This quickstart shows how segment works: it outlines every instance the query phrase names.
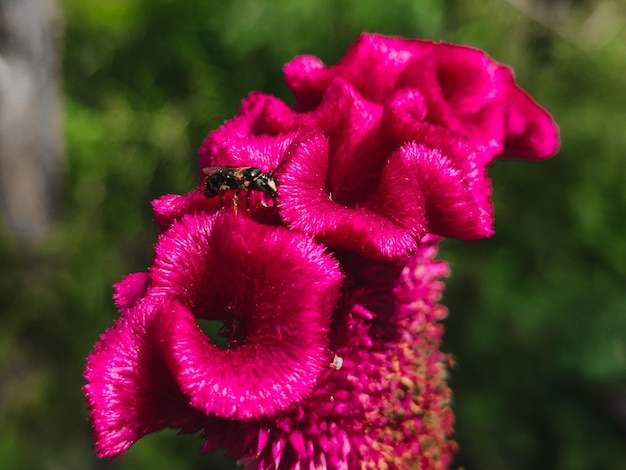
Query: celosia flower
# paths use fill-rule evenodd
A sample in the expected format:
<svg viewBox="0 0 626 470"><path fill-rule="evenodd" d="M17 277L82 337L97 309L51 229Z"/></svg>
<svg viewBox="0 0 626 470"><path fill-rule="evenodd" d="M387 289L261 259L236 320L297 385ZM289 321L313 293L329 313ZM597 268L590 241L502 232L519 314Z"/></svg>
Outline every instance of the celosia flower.
<svg viewBox="0 0 626 470"><path fill-rule="evenodd" d="M496 63L483 52L469 47L364 34L336 66L326 67L318 59L306 56L297 58L285 67L286 81L296 96L297 104L292 109L274 96L253 93L243 102L238 115L208 136L200 152L199 166L242 165L258 166L265 171L278 170L280 186L278 201L282 219L291 228L302 230L331 247L351 250L373 259L392 260L414 252L424 233L470 240L487 237L493 233L493 213L489 197L491 190L485 167L501 152L514 152L531 159L545 158L555 152L558 145L558 131L549 115L518 88L509 69ZM306 144L298 146L293 141L294 132L306 130ZM312 137L311 129L320 129L327 141Z"/></svg>
<svg viewBox="0 0 626 470"><path fill-rule="evenodd" d="M470 169L471 148L463 147L462 159L457 158L460 153L455 146L456 141L442 142L439 148L412 143L402 147L390 155L381 175L375 192L354 209L335 201L334 194L324 189L328 165L328 143L320 134L311 133L305 141L295 143L281 177L280 214L290 227L305 231L331 247L354 251L366 257L382 260L396 259L416 250L423 235L429 233L468 239L491 235L492 213L489 199L490 187L481 167Z"/></svg>
<svg viewBox="0 0 626 470"><path fill-rule="evenodd" d="M267 172L277 168L276 175L280 185L278 203L280 215L288 226L311 234L319 241L332 247L355 251L361 255L380 260L396 259L416 251L422 235L429 233L466 239L481 238L492 234L492 210L489 196L491 191L484 167L485 153L470 145L458 135L442 129L432 129L413 142L402 133L407 130L398 123L393 130L401 138L396 142L412 142L397 148L379 136L380 130L373 131L374 137L358 123L357 111L346 112L350 117L324 139L321 129L328 126L326 111L319 114L320 120L306 132L281 134L274 130L269 134L255 134L276 127L276 116L289 116L295 120L284 127L287 132L296 129L314 115L298 114L288 109L275 98L254 93L242 105L240 115L209 135L201 152L201 166L256 166ZM380 115L375 119L361 115L363 121L380 123ZM354 100L344 100L347 111L354 107ZM340 106L333 120L342 115ZM387 146L396 152L382 151Z"/></svg>
<svg viewBox="0 0 626 470"><path fill-rule="evenodd" d="M341 276L336 261L323 253L324 249L303 235L255 223L245 217L235 217L231 212L217 216L198 215L184 218L161 236L156 247L156 256L150 271L150 295L165 295L169 300L178 302L182 307L172 309L162 323L163 333L161 340L170 367L184 393L190 397L192 406L220 416L247 418L262 416L283 408L300 399L309 392L327 361L330 317L336 303ZM206 335L197 327L196 318L224 321L232 325L231 349L225 350L207 342Z"/></svg>
<svg viewBox="0 0 626 470"><path fill-rule="evenodd" d="M91 411L91 421L94 429L95 447L98 457L113 457L127 451L133 443L145 435L169 427L180 429L184 433L198 432L204 426L204 414L189 407L189 400L181 391L165 362L163 354L160 349L160 337L155 323L161 314L162 304L158 298L153 298L125 311L121 319L101 337L88 359L85 374L86 384L84 389Z"/></svg>
<svg viewBox="0 0 626 470"><path fill-rule="evenodd" d="M155 260L147 275L136 274L119 283L116 298L123 313L121 319L102 338L88 360L85 391L89 402L96 436L96 447L100 456L118 455L144 434L166 427L181 427L183 431L196 431L205 423L201 418L208 414L244 419L261 417L286 408L309 394L329 360L329 327L342 276L334 259L325 254L323 248L304 235L256 223L247 218L220 211L216 214L203 213L186 215L169 227L159 238ZM211 342L197 324L198 319L223 321L229 330L229 349L222 349Z"/></svg>
<svg viewBox="0 0 626 470"><path fill-rule="evenodd" d="M406 95L410 94L419 105L410 104L415 126L428 125L445 128L466 137L474 145L485 148L493 155L504 153L532 159L548 158L557 151L559 143L558 129L548 114L515 84L511 70L497 63L482 51L470 47L412 39L395 38L363 33L336 66L327 67L317 58L309 56L298 57L285 67L285 80L297 99L296 109L306 111L314 109L323 99L325 92L339 79L348 82L367 100L394 109L398 101L407 105Z"/></svg>
<svg viewBox="0 0 626 470"><path fill-rule="evenodd" d="M327 67L314 57L298 57L285 67L285 77L297 100L292 108L273 96L253 92L244 100L237 116L209 134L200 151L199 167L230 167L227 191L211 198L204 194L205 175L195 190L183 196L167 195L154 202L154 217L161 231L149 272L130 275L116 285L115 300L122 318L103 335L87 362L85 387L100 456L117 456L145 434L167 427L203 434L206 450L223 449L251 470L447 468L456 445L450 438L453 420L445 377L450 358L439 351L446 309L438 304L447 264L433 260L440 236L474 240L493 234L493 216L486 167L502 154L538 160L552 155L558 147L558 130L551 117L517 86L510 70L474 48L364 34L336 66ZM278 194L264 194L240 168L253 167L276 178ZM199 320L222 322L227 348L219 348L198 325ZM234 193L245 191L245 207L235 207Z"/></svg>
<svg viewBox="0 0 626 470"><path fill-rule="evenodd" d="M432 239L424 242L417 254L408 260L395 264L374 263L350 256L343 257L348 281L344 288L331 335L331 349L344 359L339 371L329 365L311 394L304 400L273 416L250 421L217 419L209 423L203 435L207 438L206 450L227 449L227 455L237 458L249 469L343 469L416 468L445 469L449 464L456 445L450 439L454 417L449 406L450 392L444 380L449 359L438 350L443 329L438 322L446 316L446 309L437 303L443 286L436 278L447 273L447 264L431 260L437 245Z"/></svg>

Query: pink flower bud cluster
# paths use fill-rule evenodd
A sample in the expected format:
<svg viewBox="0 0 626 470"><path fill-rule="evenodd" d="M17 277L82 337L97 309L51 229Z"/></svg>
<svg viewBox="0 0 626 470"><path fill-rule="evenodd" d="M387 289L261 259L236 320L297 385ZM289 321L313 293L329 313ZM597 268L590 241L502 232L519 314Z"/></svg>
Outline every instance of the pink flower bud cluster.
<svg viewBox="0 0 626 470"><path fill-rule="evenodd" d="M101 338L87 362L85 391L91 412L98 456L118 456L144 435L168 427L202 435L206 450L223 449L248 469L447 469L456 445L451 439L453 419L445 376L451 359L439 351L446 309L438 303L443 286L437 279L447 274L447 263L433 260L440 238L479 239L493 234L493 215L487 166L502 155L541 161L558 151L558 130L549 114L516 85L511 71L472 47L363 34L336 66L326 66L316 57L298 57L285 67L285 78L297 101L293 107L268 94L252 93L243 102L237 116L209 134L200 150L199 170L205 169L197 190L183 196L167 195L154 202L154 217L161 229L152 265L146 273L131 274L116 285L115 299L122 316ZM221 322L227 346L219 347L201 328L202 321ZM276 183L276 192L262 189L252 177L243 177L245 168L254 168ZM209 184L219 183L218 195L205 191Z"/></svg>

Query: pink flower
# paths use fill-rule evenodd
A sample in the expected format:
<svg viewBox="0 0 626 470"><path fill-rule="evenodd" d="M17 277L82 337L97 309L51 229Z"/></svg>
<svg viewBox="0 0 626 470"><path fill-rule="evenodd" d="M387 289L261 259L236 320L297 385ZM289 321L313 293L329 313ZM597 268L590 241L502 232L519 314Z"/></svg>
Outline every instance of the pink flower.
<svg viewBox="0 0 626 470"><path fill-rule="evenodd" d="M428 128L415 142L405 137L406 128L399 122L393 128L398 142L410 142L397 148L379 136L381 130L371 131L360 122L380 122L380 112L373 119L365 107L360 115L353 96L332 102L339 105L334 116L324 111L301 114L295 113L274 97L254 93L244 101L239 115L208 136L200 156L200 166L256 166L267 172L274 171L279 184L278 205L281 218L290 227L312 235L320 242L335 248L347 249L376 260L393 260L416 251L421 238L427 233L466 239L482 238L493 234L490 183L486 176L485 163L488 157L457 134L438 128ZM333 127L342 115L347 121ZM280 127L291 133L280 134ZM301 126L308 130L296 132Z"/></svg>
<svg viewBox="0 0 626 470"><path fill-rule="evenodd" d="M242 104L238 115L208 136L200 151L199 166L253 166L274 174L279 184L278 201L280 217L289 228L301 230L333 248L348 249L375 260L393 260L414 252L425 233L469 240L493 235L493 212L490 199L491 190L485 167L501 152L514 153L535 160L550 156L558 149L558 131L550 116L517 86L509 69L495 62L482 51L464 46L363 34L336 66L326 67L316 57L298 57L285 67L285 77L298 102L293 109L269 94L253 93Z"/></svg>
<svg viewBox="0 0 626 470"><path fill-rule="evenodd" d="M542 160L550 157L557 153L560 144L559 131L550 114L540 106L524 91L516 83L512 72L508 69L508 96L509 110L507 120L507 131L504 150L505 155L518 156L531 160Z"/></svg>
<svg viewBox="0 0 626 470"><path fill-rule="evenodd" d="M295 142L281 176L280 212L283 219L289 226L313 235L318 240L332 247L353 251L365 257L380 260L394 260L416 251L424 234L429 233L466 239L478 238L492 234L492 216L490 200L490 186L481 167L472 168L470 162L472 149L451 138L436 147L413 143L407 144L391 154L379 177L375 192L371 194L356 207L347 207L335 198L332 190L328 190L325 181L328 172L329 144L319 133L311 132L300 142Z"/></svg>
<svg viewBox="0 0 626 470"><path fill-rule="evenodd" d="M453 131L465 137L474 145L487 151L493 156L504 153L532 159L545 159L557 152L559 142L558 129L549 114L533 101L516 84L510 69L497 63L482 51L470 47L427 41L362 34L336 66L327 67L317 58L308 56L298 57L285 67L285 80L297 99L297 111L312 111L323 101L325 93L338 81L346 81L368 102L381 104L387 111L387 119L393 119L394 112L405 113L409 108L414 128L435 126Z"/></svg>
<svg viewBox="0 0 626 470"><path fill-rule="evenodd" d="M364 34L335 66L328 67L314 57L298 57L284 68L287 82L297 99L293 108L272 96L253 92L243 101L238 115L208 135L199 153L199 187L184 196L168 195L153 202L154 218L161 230L149 272L132 274L116 285L115 301L122 316L101 338L87 362L85 387L99 456L117 456L146 434L169 427L202 434L206 450L224 449L250 470L447 468L456 445L451 439L453 420L445 374L452 361L439 350L447 310L438 304L443 286L437 279L448 274L448 264L433 259L442 236L470 240L493 235L493 213L487 167L498 156L515 155L534 160L546 159L559 149L558 130L550 115L517 86L511 71L478 50L463 46ZM198 322L219 322L227 346L217 347ZM268 191L258 185L259 180L277 184Z"/></svg>
<svg viewBox="0 0 626 470"><path fill-rule="evenodd" d="M331 338L331 349L344 360L339 371L329 365L308 398L273 416L250 421L217 419L209 423L203 435L207 439L206 450L226 448L230 456L240 459L247 469L289 470L303 468L328 468L337 469L420 468L443 469L448 467L457 444L450 440L453 418L450 406L450 391L444 380L450 358L438 351L443 329L438 322L446 316L446 309L436 303L440 298L442 285L437 278L448 273L447 264L431 260L437 248L432 238L410 260L397 264L373 263L353 256L343 257L348 280L336 311Z"/></svg>
<svg viewBox="0 0 626 470"><path fill-rule="evenodd" d="M122 318L103 336L88 360L85 391L89 403L96 436L96 448L100 456L114 456L124 451L143 435L167 427L181 428L183 432L194 432L203 427L207 414L242 419L258 418L289 407L310 393L329 361L329 335L331 315L337 301L339 285L342 279L336 262L306 236L277 227L260 225L246 218L222 211L216 214L190 214L173 223L159 238L154 262L147 275L138 274L130 276L117 286L116 298L122 311ZM223 350L211 342L198 325L197 319L224 321L229 347Z"/></svg>
<svg viewBox="0 0 626 470"><path fill-rule="evenodd" d="M125 310L121 319L101 337L87 361L84 390L91 412L91 420L94 431L96 453L101 457L114 457L128 450L132 444L145 435L169 427L178 428L184 433L194 433L203 428L204 418L202 413L189 407L189 399L182 393L167 365L160 349L160 337L156 323L162 310L162 304L154 298L137 303L134 307ZM123 292L130 282L118 283L118 296L126 297Z"/></svg>

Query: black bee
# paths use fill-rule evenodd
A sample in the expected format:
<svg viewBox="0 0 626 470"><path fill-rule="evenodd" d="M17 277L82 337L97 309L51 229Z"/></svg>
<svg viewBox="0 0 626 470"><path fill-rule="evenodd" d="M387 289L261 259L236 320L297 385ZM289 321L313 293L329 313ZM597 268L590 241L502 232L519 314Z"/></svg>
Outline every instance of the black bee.
<svg viewBox="0 0 626 470"><path fill-rule="evenodd" d="M247 191L246 198L246 207L248 210L251 191L255 190L265 193L274 199L274 203L271 207L275 207L276 203L275 198L277 194L277 183L272 173L263 173L259 168L247 167L221 166L223 167L208 167L201 169L207 176L204 188L204 193L207 198L218 196L223 205L223 196L225 192L231 190L235 191L233 197L233 202L235 213L237 213L238 197L239 193L243 191Z"/></svg>

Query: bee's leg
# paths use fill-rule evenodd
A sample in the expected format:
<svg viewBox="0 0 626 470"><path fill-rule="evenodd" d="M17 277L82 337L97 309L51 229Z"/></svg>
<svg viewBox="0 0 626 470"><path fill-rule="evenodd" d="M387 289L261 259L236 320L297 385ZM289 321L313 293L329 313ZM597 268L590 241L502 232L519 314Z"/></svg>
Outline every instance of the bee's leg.
<svg viewBox="0 0 626 470"><path fill-rule="evenodd" d="M277 202L274 196L273 201L274 202L270 205L265 204L265 202L261 202L262 206L266 208L276 208L277 206Z"/></svg>
<svg viewBox="0 0 626 470"><path fill-rule="evenodd" d="M266 197L262 197L261 200L260 204L265 208L276 208L277 206L276 196L272 196L272 201L274 202L270 205L266 204L265 201Z"/></svg>
<svg viewBox="0 0 626 470"><path fill-rule="evenodd" d="M238 210L238 195L240 191L236 191L233 195L233 204L234 212L235 216L237 216Z"/></svg>
<svg viewBox="0 0 626 470"><path fill-rule="evenodd" d="M224 192L220 191L219 194L220 203L220 207L221 209L224 205Z"/></svg>
<svg viewBox="0 0 626 470"><path fill-rule="evenodd" d="M249 213L250 207L250 202L251 192L252 191L248 190L246 196L246 209Z"/></svg>

